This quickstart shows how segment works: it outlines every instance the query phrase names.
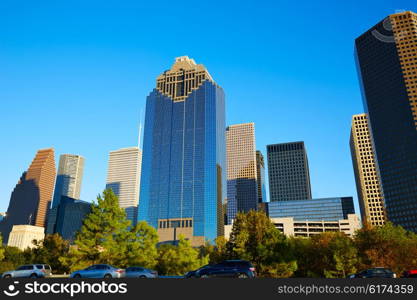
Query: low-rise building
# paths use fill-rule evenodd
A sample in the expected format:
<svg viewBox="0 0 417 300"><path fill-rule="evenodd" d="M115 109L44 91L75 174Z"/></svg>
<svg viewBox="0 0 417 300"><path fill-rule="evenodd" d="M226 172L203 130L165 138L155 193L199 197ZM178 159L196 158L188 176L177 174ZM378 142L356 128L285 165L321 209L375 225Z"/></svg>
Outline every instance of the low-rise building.
<svg viewBox="0 0 417 300"><path fill-rule="evenodd" d="M308 237L319 234L325 232L343 232L347 235L352 237L356 231L362 227L361 222L357 214L349 214L346 219L341 219L337 221L329 221L321 220L323 221L303 220L296 220L292 217L278 218L271 218L271 222L275 225L276 228L282 232L287 236L304 237Z"/></svg>
<svg viewBox="0 0 417 300"><path fill-rule="evenodd" d="M7 246L16 247L22 250L28 248L34 248L35 246L32 241L36 240L39 241L44 239L45 236L44 231L44 227L28 225L14 225L10 233Z"/></svg>

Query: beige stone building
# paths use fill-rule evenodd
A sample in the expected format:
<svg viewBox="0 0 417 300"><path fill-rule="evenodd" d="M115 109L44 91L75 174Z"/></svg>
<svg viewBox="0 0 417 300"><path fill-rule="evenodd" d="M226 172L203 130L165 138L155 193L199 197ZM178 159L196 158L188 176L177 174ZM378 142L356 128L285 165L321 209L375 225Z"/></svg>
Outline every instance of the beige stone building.
<svg viewBox="0 0 417 300"><path fill-rule="evenodd" d="M361 222L359 218L356 214L349 214L347 218L348 219L344 219L336 221L319 221L299 220L295 220L291 217L285 218L272 218L271 221L275 226L275 227L288 236L303 237L309 237L325 232L342 232L349 236L353 236L356 230L360 229L362 227Z"/></svg>
<svg viewBox="0 0 417 300"><path fill-rule="evenodd" d="M377 163L375 158L369 126L366 114L359 114L352 117L352 123L350 139L350 144L352 159L354 170L358 197L363 223L373 226L383 226L386 220L382 190L377 168Z"/></svg>
<svg viewBox="0 0 417 300"><path fill-rule="evenodd" d="M337 221L318 221L300 220L296 220L292 217L278 218L270 218L271 222L275 225L275 227L287 236L302 237L311 237L311 236L326 232L342 232L351 237L354 235L355 231L361 228L362 224L357 214L349 214L346 219L342 219ZM232 225L226 225L225 228L225 238L229 240L232 230Z"/></svg>
<svg viewBox="0 0 417 300"><path fill-rule="evenodd" d="M254 123L241 124L231 125L227 127L226 132L227 164L227 214L228 224L231 224L232 220L236 217L237 212L247 212L251 210L257 210L258 206L258 193L256 149L255 140L255 128Z"/></svg>
<svg viewBox="0 0 417 300"><path fill-rule="evenodd" d="M40 241L44 239L45 236L44 231L44 227L35 226L29 225L14 225L11 232L9 236L8 244L7 245L12 247L16 247L22 250L29 248L34 248L35 246L33 243L34 240Z"/></svg>
<svg viewBox="0 0 417 300"><path fill-rule="evenodd" d="M136 223L138 202L139 202L139 192L142 157L142 151L137 147L130 147L116 150L110 152L109 157L107 177L106 188L111 188L118 197L120 207L125 209L128 219L134 224Z"/></svg>

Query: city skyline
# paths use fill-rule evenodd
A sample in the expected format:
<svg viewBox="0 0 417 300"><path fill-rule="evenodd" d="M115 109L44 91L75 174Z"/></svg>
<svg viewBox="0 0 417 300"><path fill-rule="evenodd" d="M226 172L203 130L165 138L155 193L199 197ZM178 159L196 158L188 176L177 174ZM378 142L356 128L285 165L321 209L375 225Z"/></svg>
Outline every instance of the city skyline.
<svg viewBox="0 0 417 300"><path fill-rule="evenodd" d="M96 37L90 46L73 40L67 42L73 45L65 54L76 67L72 68L63 61L64 57L59 54L61 43L47 45L43 40L36 42L30 41L13 43L12 35L2 35L6 46L0 52L0 60L9 61L0 73L1 78L7 78L8 86L0 84L0 97L18 103L32 99L42 107L46 117L32 125L37 133L40 127L48 128L41 134L27 133L21 128L26 122L15 123L17 118L24 120L40 111L34 105L6 104L10 111L6 117L0 121L1 128L8 128L7 132L2 131L2 140L11 141L11 147L0 156L2 165L0 193L0 211L6 211L12 189L30 161L35 150L47 147L55 147L57 155L65 153L79 153L88 159L81 198L91 202L102 190L106 175L108 150L129 146L136 141L140 109L144 107L144 96L152 85L150 73L155 75L175 57L186 54L206 64L228 94L227 117L226 125L253 121L257 128L257 148L266 156L265 144L304 140L308 146L314 199L334 195L357 196L347 140L350 128L350 119L353 114L362 112L359 91L352 56L353 38L398 8L416 10L412 2L403 1L364 13L359 25L348 22L350 27L347 33L342 30L338 38L343 38L343 50L340 54L346 59L342 65L336 64L341 70L346 63L350 76L340 74L342 78L321 81L316 85L318 77L314 76L301 87L296 77L299 71L302 77L311 75L315 65L308 61L309 55L304 54L302 62L307 64L305 71L291 70L287 64L282 71L275 70L280 59L275 61L247 55L245 67L237 65L238 61L232 59L227 51L216 53L209 48L218 58L211 57L209 52L190 47L179 47L165 52L141 52L134 64L135 70L126 67L126 60L113 58L112 65L120 63L120 67L111 71L104 68L103 77L95 77L97 71L81 75L81 80L94 87L95 93L88 92L80 82L75 79L75 70L81 70L87 66L99 68L101 60L112 55L105 48L95 60L90 61L102 40ZM54 115L61 106L57 104L56 99L70 103L69 112L76 108L78 113L75 124L59 124ZM272 96L257 79L253 81L253 87L241 87L260 74L271 89L274 82L281 82L278 87L286 92ZM354 104L330 117L325 114L323 108L327 106L332 110L349 99ZM58 71L51 64L57 61L60 72L68 74L51 82L58 86L54 89L46 80ZM322 111L323 123L334 121L335 128L330 130L315 118L308 117L306 113L316 114ZM16 61L23 53L22 47L38 49L21 64ZM252 111L250 100L260 98L265 102L265 108ZM122 120L121 125L125 133L118 136L110 127ZM4 17L1 22L6 22L7 33L18 31L23 28L11 28L11 19ZM304 37L314 45L324 40L311 32L311 37ZM86 49L87 60L83 60L70 51ZM22 91L16 92L15 84L24 80L28 94ZM109 75L114 72L116 76L123 74L123 79L134 79L127 85ZM324 139L337 131L341 135L323 144ZM38 50L45 50L52 60L48 63ZM314 119L317 126L316 133L306 125ZM333 173L343 174L340 178L330 178L330 188L327 175ZM279 123L273 116L279 110L284 118ZM41 75L37 80L28 80L28 76L37 72ZM350 77L347 91L341 85L346 77ZM296 86L305 92L297 91L296 95L287 98ZM24 65L29 67L29 75L21 75ZM288 49L282 49L279 55L286 59ZM293 126L305 118L305 126ZM129 52L125 49L116 49L115 54ZM41 71L41 66L34 61L39 58L45 68ZM277 40L294 41L284 35ZM325 64L323 68L336 73L334 69ZM109 79L114 80L113 85L105 86ZM97 105L99 98L103 98L103 106ZM59 134L52 129L52 124L56 124ZM115 103L121 104L120 109L113 109ZM69 125L75 126L75 130L67 131ZM280 105L270 107L278 99ZM114 88L109 97L102 97ZM102 120L103 116L109 120L108 125ZM72 32L68 27L63 36ZM21 49L13 55L11 49ZM74 92L78 86L82 87L79 92ZM297 116L293 123L290 116ZM340 162L337 167L332 161ZM122 92L126 86L129 92ZM248 9L239 11L246 14ZM304 99L300 104L296 99ZM276 28L285 24L280 22ZM90 30L99 30L93 26ZM315 106L306 105L315 102ZM95 122L102 125L90 125ZM329 52L330 60L334 58ZM64 82L70 84L66 88ZM106 106L113 107L111 111Z"/></svg>

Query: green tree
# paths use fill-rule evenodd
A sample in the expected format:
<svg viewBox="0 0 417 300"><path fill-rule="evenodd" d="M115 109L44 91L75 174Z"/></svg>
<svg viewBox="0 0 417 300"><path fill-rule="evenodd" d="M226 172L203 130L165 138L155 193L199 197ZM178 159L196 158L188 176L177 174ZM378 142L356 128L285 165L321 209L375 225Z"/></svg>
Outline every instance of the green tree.
<svg viewBox="0 0 417 300"><path fill-rule="evenodd" d="M119 207L118 199L111 189L106 189L103 194L97 197L97 202L92 204L91 214L87 215L80 230L77 234L73 246L71 246L67 256L60 259L64 266L68 266L71 271L84 268L92 264L104 263L124 268L130 265L140 265L146 267L153 267L156 263L156 258L157 254L156 245L158 241L156 230L143 222L131 227L131 222L127 220L125 210Z"/></svg>
<svg viewBox="0 0 417 300"><path fill-rule="evenodd" d="M178 245L168 245L170 244L161 245L158 250L158 262L156 266L158 273L165 275L183 275L188 271L197 269L202 266L208 264L209 259L207 255L203 257L200 257L198 249L193 248L188 240L187 240L181 235L179 239Z"/></svg>
<svg viewBox="0 0 417 300"><path fill-rule="evenodd" d="M4 257L3 261L0 262L0 273L2 273L6 271L13 270L19 266L24 264L27 262L28 258L25 254L25 252L16 247L13 247L7 246L5 247L4 248Z"/></svg>
<svg viewBox="0 0 417 300"><path fill-rule="evenodd" d="M279 277L290 277L297 268L297 264L292 256L288 251L290 246L286 238L271 222L264 212L251 211L247 213L238 213L234 221L230 238L227 244L227 250L230 258L249 260L254 264L260 276Z"/></svg>
<svg viewBox="0 0 417 300"><path fill-rule="evenodd" d="M220 236L215 239L215 240L214 244L207 241L205 245L201 247L200 248L200 256L202 257L207 256L209 257L209 261L211 264L215 264L225 260L229 258L228 252L227 249L227 241L224 236Z"/></svg>
<svg viewBox="0 0 417 300"><path fill-rule="evenodd" d="M126 235L126 242L122 244L123 248L121 251L126 255L120 256L120 260L116 264L123 267L132 266L139 266L152 269L156 266L157 262L158 252L156 246L158 242L158 236L157 232L153 227L142 221L128 231Z"/></svg>
<svg viewBox="0 0 417 300"><path fill-rule="evenodd" d="M58 233L54 234L45 236L44 240L40 241L34 241L35 248L27 251L30 257L28 263L45 263L50 265L53 273L57 273L60 274L69 272L68 266L64 265L59 258L67 256L69 249L69 242L63 239Z"/></svg>
<svg viewBox="0 0 417 300"><path fill-rule="evenodd" d="M1 232L0 234L0 260L1 262L4 258L4 251L5 251L3 246Z"/></svg>

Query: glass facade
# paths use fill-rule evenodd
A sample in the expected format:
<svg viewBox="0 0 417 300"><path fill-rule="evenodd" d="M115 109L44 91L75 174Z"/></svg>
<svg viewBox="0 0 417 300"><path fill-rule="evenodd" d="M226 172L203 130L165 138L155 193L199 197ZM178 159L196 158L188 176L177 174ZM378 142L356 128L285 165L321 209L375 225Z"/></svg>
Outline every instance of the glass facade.
<svg viewBox="0 0 417 300"><path fill-rule="evenodd" d="M339 198L327 198L303 200L283 201L269 202L268 204L269 218L278 218L291 217L295 220L327 221L336 221L348 218L348 214L354 214L355 212L352 197L343 197Z"/></svg>
<svg viewBox="0 0 417 300"><path fill-rule="evenodd" d="M75 237L77 231L81 229L84 218L91 212L91 204L87 202L79 200L64 196L62 196L59 205L51 209L51 213L49 214L49 218L46 233L49 234L57 233L61 235L64 240L74 241Z"/></svg>
<svg viewBox="0 0 417 300"><path fill-rule="evenodd" d="M157 229L159 220L191 220L193 235L211 240L223 234L224 216L223 207L226 197L226 187L225 103L223 90L210 80L204 80L181 101L177 101L155 88L147 98L143 146L143 156L138 221L144 220ZM181 89L181 84L176 86Z"/></svg>
<svg viewBox="0 0 417 300"><path fill-rule="evenodd" d="M416 112L417 97L407 93L417 86L413 84L412 70L409 77L405 75L417 61L417 51L409 48L409 43L417 38L416 30L404 30L405 27L410 26L417 21L417 15L409 12L405 12L397 15L393 15L382 21L355 40L355 55L365 111L368 115L378 170L380 176L384 201L388 220L409 230L417 232L417 147ZM394 35L396 26L402 28L402 34ZM404 51L401 55L398 51Z"/></svg>

